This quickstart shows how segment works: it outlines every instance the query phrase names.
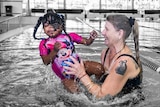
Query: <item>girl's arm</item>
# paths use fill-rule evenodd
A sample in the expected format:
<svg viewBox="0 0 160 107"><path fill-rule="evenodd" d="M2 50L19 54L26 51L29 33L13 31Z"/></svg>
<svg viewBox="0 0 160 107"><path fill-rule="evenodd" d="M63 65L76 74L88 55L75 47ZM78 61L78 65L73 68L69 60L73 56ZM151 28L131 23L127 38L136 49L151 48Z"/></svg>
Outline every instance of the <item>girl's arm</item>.
<svg viewBox="0 0 160 107"><path fill-rule="evenodd" d="M46 65L50 64L51 61L52 63L52 59L53 61L56 56L61 46L62 45L58 42L56 42L54 46L54 49L52 50L51 51L48 55L41 55L41 57L43 61L44 64Z"/></svg>
<svg viewBox="0 0 160 107"><path fill-rule="evenodd" d="M90 37L88 38L82 38L81 42L79 43L89 46L87 45L91 45L97 36L98 35L96 31L93 30L90 34Z"/></svg>
<svg viewBox="0 0 160 107"><path fill-rule="evenodd" d="M53 59L54 61L54 57L55 58L58 51L53 50L47 55L42 55L41 57L43 61L44 64L47 65L51 63L52 61Z"/></svg>

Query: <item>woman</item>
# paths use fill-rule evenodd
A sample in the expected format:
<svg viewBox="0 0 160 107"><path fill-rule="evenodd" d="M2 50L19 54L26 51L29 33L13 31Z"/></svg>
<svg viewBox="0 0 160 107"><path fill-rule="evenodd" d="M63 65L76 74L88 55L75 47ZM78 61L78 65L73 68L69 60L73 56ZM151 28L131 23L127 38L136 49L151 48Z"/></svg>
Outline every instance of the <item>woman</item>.
<svg viewBox="0 0 160 107"><path fill-rule="evenodd" d="M107 48L102 50L101 57L101 63L104 65L106 73L108 76L106 77L101 85L92 82L92 81L86 73L84 67L84 65L82 61L80 63L78 62L72 57L70 58L73 60L74 64L73 63L65 62L71 67L66 67L64 68L71 71L66 73L71 74L72 74L76 75L88 90L91 93L97 97L100 98L104 97L108 95L114 96L118 94L123 90L125 89L129 90L139 85L140 85L142 76L142 68L139 56L139 45L138 38L139 34L138 29L138 25L135 19L129 18L124 15L109 15L105 24L105 28L102 32L102 36L103 35L105 39L105 43L107 46ZM136 58L134 58L134 53L133 55L132 51L127 45L125 41L129 36L131 34L133 34L134 38L135 48L136 54Z"/></svg>

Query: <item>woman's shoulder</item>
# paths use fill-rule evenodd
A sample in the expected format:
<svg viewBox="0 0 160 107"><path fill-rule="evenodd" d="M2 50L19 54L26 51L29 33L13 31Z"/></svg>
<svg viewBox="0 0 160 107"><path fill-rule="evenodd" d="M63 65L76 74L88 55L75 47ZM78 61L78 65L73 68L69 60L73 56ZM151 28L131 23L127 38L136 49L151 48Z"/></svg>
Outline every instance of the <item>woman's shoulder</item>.
<svg viewBox="0 0 160 107"><path fill-rule="evenodd" d="M141 70L141 69L138 64L133 54L124 54L126 55L122 55L122 56L118 58L118 60L116 64L117 64L117 68L121 66L125 66L126 67L126 71L124 72L126 72L126 76L128 79L132 79L136 77L140 74Z"/></svg>
<svg viewBox="0 0 160 107"><path fill-rule="evenodd" d="M132 54L121 54L117 59L115 65L116 69L121 68L119 67L124 68L125 73L126 72L128 72L129 76L128 74L129 78L131 77L135 77L135 74L136 76L139 71L139 68L136 60Z"/></svg>
<svg viewBox="0 0 160 107"><path fill-rule="evenodd" d="M118 61L125 60L131 63L133 63L133 62L137 64L137 63L136 59L134 55L130 53L124 53L120 55L117 57L117 59Z"/></svg>
<svg viewBox="0 0 160 107"><path fill-rule="evenodd" d="M120 63L118 62L126 62L127 65L127 63L132 64L135 60L136 62L136 60L133 54L125 53L124 54L120 54L118 57L117 55L116 62Z"/></svg>
<svg viewBox="0 0 160 107"><path fill-rule="evenodd" d="M125 46L125 48L121 54L117 56L116 60L118 61L122 61L122 60L126 61L131 62L135 61L136 62L135 56L134 55L131 50L128 46Z"/></svg>

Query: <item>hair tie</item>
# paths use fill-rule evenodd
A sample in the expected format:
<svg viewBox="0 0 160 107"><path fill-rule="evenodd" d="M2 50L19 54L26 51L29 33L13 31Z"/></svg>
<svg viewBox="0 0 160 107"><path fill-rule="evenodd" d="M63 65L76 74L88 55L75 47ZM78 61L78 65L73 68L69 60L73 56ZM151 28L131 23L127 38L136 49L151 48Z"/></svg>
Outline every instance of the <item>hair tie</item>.
<svg viewBox="0 0 160 107"><path fill-rule="evenodd" d="M134 26L135 19L131 17L129 18L129 22L132 28L133 24Z"/></svg>
<svg viewBox="0 0 160 107"><path fill-rule="evenodd" d="M62 19L64 19L64 16L60 14L57 15Z"/></svg>

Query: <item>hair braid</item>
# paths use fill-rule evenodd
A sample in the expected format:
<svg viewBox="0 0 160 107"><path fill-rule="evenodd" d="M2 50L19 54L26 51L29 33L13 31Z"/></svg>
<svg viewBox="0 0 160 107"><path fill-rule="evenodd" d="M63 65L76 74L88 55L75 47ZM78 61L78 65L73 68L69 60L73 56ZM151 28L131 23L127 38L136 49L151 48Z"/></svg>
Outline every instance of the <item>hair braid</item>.
<svg viewBox="0 0 160 107"><path fill-rule="evenodd" d="M43 38L38 38L35 36L38 29L38 28L42 22L43 17L39 17L38 21L37 22L37 23L34 28L33 35L34 39L38 39L39 40Z"/></svg>
<svg viewBox="0 0 160 107"><path fill-rule="evenodd" d="M62 28L64 32L69 38L72 43L72 40L68 33L66 32L65 19L63 15L59 15L62 21ZM73 44L73 51L75 51L75 46Z"/></svg>

